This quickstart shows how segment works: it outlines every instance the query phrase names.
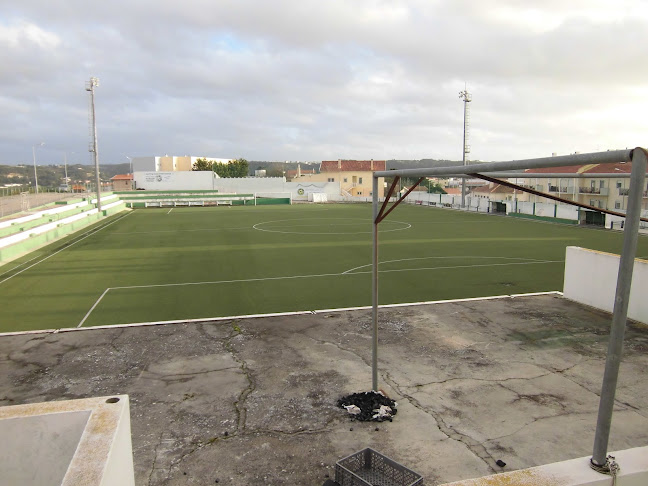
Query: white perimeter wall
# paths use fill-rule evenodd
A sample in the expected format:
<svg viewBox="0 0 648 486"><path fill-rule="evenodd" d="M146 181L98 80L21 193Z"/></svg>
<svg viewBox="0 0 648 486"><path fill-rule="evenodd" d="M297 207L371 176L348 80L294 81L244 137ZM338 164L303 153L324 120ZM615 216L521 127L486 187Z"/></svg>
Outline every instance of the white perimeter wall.
<svg viewBox="0 0 648 486"><path fill-rule="evenodd" d="M299 200L308 201L308 194L315 193L325 193L331 196L337 196L341 193L339 183L317 182L310 182L306 183L296 182L287 182L284 177L268 178L263 178L249 177L247 178L223 178L215 180L215 187L221 193L226 194L285 193L292 193L292 200Z"/></svg>
<svg viewBox="0 0 648 486"><path fill-rule="evenodd" d="M134 181L138 189L168 191L179 190L215 190L216 173L209 171L190 171L156 172L151 171L139 172L135 171L134 174Z"/></svg>
<svg viewBox="0 0 648 486"><path fill-rule="evenodd" d="M564 286L563 294L567 298L609 312L613 312L620 256L616 255L577 247L567 247L566 256ZM635 260L628 310L628 317L637 321L648 324L648 299L646 299L646 289L648 289L648 261L642 260Z"/></svg>

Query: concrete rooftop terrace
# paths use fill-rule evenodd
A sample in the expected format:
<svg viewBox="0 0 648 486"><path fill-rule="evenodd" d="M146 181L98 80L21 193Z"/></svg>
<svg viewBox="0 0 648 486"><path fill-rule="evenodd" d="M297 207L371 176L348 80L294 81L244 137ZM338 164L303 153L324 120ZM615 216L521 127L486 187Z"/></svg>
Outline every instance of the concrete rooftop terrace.
<svg viewBox="0 0 648 486"><path fill-rule="evenodd" d="M380 387L399 404L393 423L353 422L335 403L342 395L371 389L371 310L332 312L303 315L0 336L0 406L118 394L130 395L132 440L137 485L282 485L321 486L327 478L334 478L334 462L368 446L423 475L427 486L591 455L611 316L554 295L544 295L387 308L380 311ZM648 327L629 322L608 451L648 445ZM498 458L507 464L503 468L496 465Z"/></svg>

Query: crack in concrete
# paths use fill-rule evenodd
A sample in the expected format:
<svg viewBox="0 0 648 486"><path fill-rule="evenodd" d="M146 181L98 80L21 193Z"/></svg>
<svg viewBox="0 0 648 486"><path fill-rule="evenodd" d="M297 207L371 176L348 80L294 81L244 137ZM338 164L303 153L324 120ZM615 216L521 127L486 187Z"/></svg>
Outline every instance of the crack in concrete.
<svg viewBox="0 0 648 486"><path fill-rule="evenodd" d="M236 337L242 334L241 328L238 326L237 321L231 321L232 330L224 342L224 347L231 355L234 360L238 363L240 368L248 383L248 386L242 390L234 404L237 417L237 431L244 431L246 427L247 410L245 403L247 398L256 388L256 384L251 372L248 367L247 362L243 359L235 352L232 340Z"/></svg>
<svg viewBox="0 0 648 486"><path fill-rule="evenodd" d="M490 438L483 443L485 444L494 441L506 438L513 436L518 433L525 428L539 421L544 420L560 417L566 416L583 415L581 416L591 415L597 413L594 411L589 412L574 412L560 413L553 415L540 416L535 418L531 421L524 424L510 433L500 436Z"/></svg>
<svg viewBox="0 0 648 486"><path fill-rule="evenodd" d="M164 430L160 432L160 436L154 448L153 461L151 468L150 475L149 473L148 485L150 486L153 479L153 475L156 469L157 458L158 450L159 447L162 442L162 438L164 434Z"/></svg>
<svg viewBox="0 0 648 486"><path fill-rule="evenodd" d="M155 376L147 376L140 374L140 379L147 379L163 381L174 381L174 378L179 377L186 377L217 372L235 369L240 369L240 366L229 366L231 367L226 367L208 370L192 372L184 373L177 373L163 374L148 370L144 372Z"/></svg>
<svg viewBox="0 0 648 486"><path fill-rule="evenodd" d="M448 378L444 380L438 381L434 381L421 384L409 385L404 385L403 388L420 388L432 385L450 383L448 382L464 380L465 381L495 382L499 383L502 382L517 380L525 380L534 379L551 375L553 373L547 373L534 376L526 377L522 377L498 378L491 379L483 378L474 378L460 377Z"/></svg>
<svg viewBox="0 0 648 486"><path fill-rule="evenodd" d="M404 392L395 380L387 372L381 378L386 382L415 407L433 418L437 424L438 429L449 439L454 440L462 444L472 453L480 459L489 467L492 472L497 472L498 470L495 466L495 460L483 444L469 436L458 431L447 425L440 414L428 409L412 396Z"/></svg>

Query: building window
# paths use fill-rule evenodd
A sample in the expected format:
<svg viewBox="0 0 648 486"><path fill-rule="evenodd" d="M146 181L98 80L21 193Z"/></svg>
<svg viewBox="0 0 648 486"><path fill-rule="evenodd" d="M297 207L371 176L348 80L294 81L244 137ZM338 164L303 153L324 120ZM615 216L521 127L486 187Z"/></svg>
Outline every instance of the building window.
<svg viewBox="0 0 648 486"><path fill-rule="evenodd" d="M618 181L616 183L616 187L619 188L623 187L622 186L622 182Z"/></svg>
<svg viewBox="0 0 648 486"><path fill-rule="evenodd" d="M343 181L345 183L347 183L347 178L344 178Z"/></svg>
<svg viewBox="0 0 648 486"><path fill-rule="evenodd" d="M335 182L335 179L333 178L328 178L328 182Z"/></svg>
<svg viewBox="0 0 648 486"><path fill-rule="evenodd" d="M604 180L600 180L600 184L599 186L601 189L605 187L605 182Z"/></svg>
<svg viewBox="0 0 648 486"><path fill-rule="evenodd" d="M620 209L621 207L621 203L618 201L616 201L615 204L615 209Z"/></svg>
<svg viewBox="0 0 648 486"><path fill-rule="evenodd" d="M359 184L362 184L363 180L362 182L362 177L359 177L358 181L359 179Z"/></svg>

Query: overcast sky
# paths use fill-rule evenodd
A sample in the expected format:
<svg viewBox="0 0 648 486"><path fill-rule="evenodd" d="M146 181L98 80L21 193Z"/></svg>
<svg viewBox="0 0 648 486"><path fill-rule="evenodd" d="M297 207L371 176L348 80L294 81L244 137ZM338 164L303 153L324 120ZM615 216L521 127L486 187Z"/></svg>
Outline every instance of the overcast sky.
<svg viewBox="0 0 648 486"><path fill-rule="evenodd" d="M0 0L0 164L32 163L32 145L46 142L35 150L38 164L60 163L66 150L69 162L91 163L88 98L85 85L92 75L101 80L95 96L100 162L108 163L128 162L127 156L186 155L245 158L249 160L406 159L434 158L462 160L463 104L458 95L465 83L473 98L471 104L471 160L505 160L648 145L648 2L644 0L478 0L414 0L410 1L346 0L112 0L107 2L32 0Z"/></svg>

